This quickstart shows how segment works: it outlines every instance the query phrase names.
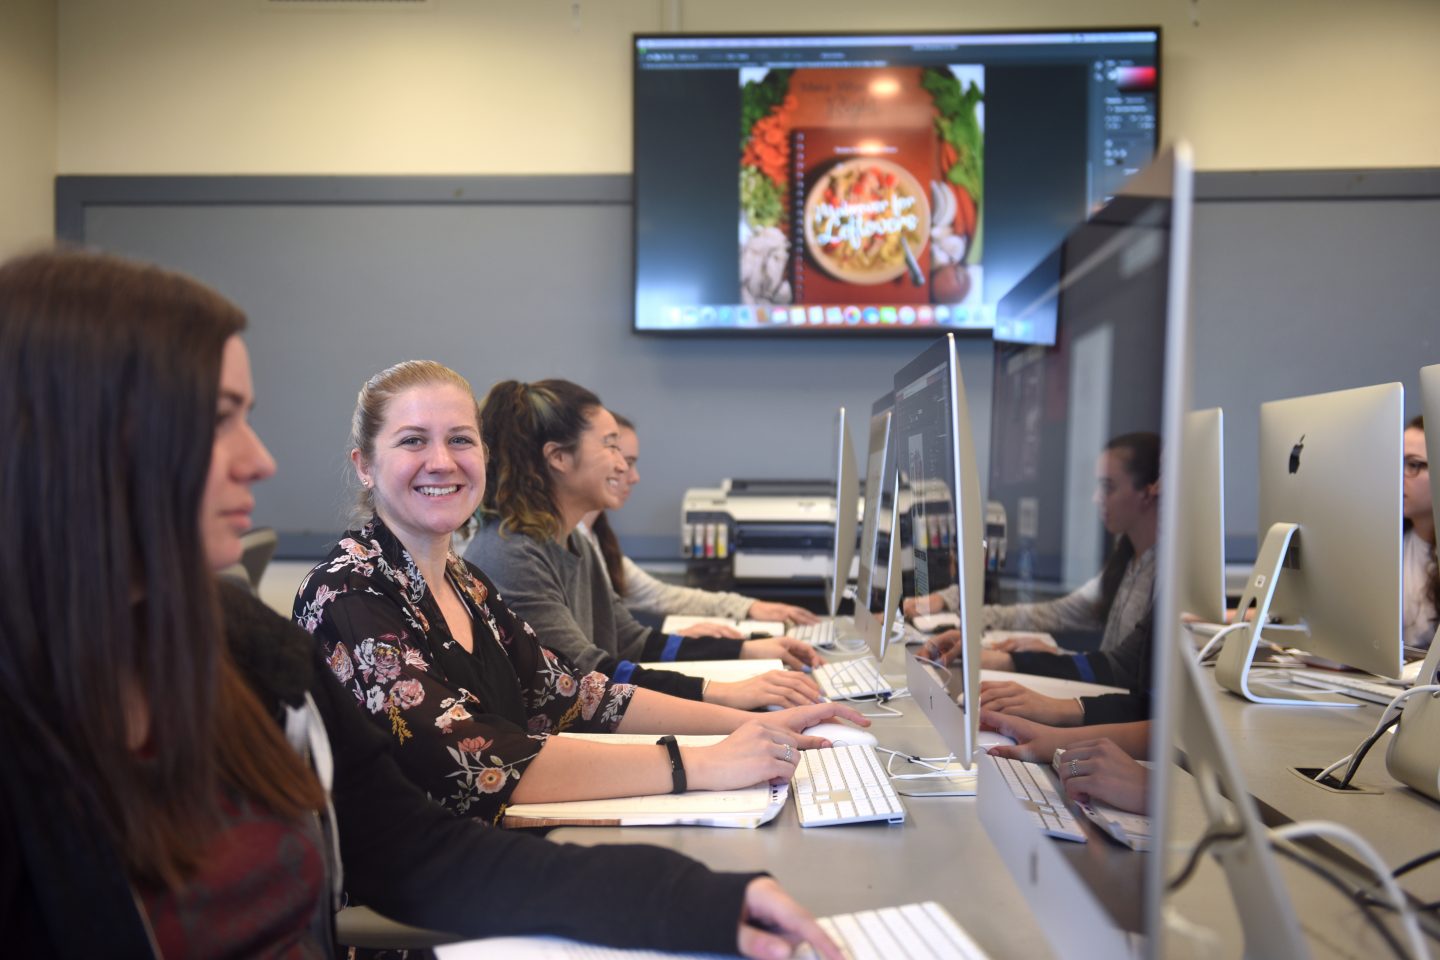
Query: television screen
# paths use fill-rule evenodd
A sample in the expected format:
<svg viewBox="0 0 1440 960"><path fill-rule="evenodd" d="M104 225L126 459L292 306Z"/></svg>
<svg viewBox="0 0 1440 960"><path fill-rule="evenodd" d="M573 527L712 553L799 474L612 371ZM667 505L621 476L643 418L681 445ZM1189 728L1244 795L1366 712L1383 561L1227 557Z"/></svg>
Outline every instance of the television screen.
<svg viewBox="0 0 1440 960"><path fill-rule="evenodd" d="M1148 164L1158 141L1159 30L1141 29L905 35L635 36L634 86L635 330L645 332L791 334L986 331L995 326L995 303L1062 239L1066 228L1107 201L1129 175Z"/></svg>

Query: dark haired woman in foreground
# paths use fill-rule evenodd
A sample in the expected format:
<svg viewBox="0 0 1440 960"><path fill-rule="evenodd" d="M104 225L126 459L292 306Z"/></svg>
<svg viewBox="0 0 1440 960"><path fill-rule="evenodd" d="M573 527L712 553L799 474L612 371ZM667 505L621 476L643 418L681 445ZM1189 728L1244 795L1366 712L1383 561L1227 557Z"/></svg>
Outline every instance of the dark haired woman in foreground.
<svg viewBox="0 0 1440 960"><path fill-rule="evenodd" d="M572 849L451 817L402 778L384 741L356 715L302 633L249 597L220 591L211 570L236 561L253 502L249 488L275 466L248 424L251 385L238 308L180 275L96 255L48 252L0 265L0 427L10 450L0 473L0 522L21 548L0 554L0 694L8 754L0 769L0 933L10 954L30 956L325 956L332 952L332 916L342 875L347 891L394 919L474 936L512 932L544 932L617 944L785 956L789 941L818 940L826 957L839 955L803 911L768 878L714 874L685 858L645 846Z"/></svg>

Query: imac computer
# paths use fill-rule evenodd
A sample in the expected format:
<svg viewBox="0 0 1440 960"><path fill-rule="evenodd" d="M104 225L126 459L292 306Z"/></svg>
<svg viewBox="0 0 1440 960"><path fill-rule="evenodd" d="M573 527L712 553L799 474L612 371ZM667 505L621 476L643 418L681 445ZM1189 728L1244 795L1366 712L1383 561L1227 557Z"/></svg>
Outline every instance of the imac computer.
<svg viewBox="0 0 1440 960"><path fill-rule="evenodd" d="M1170 740L1162 683L1175 642L1178 513L1185 486L1177 464L1183 416L1188 407L1188 281L1192 170L1187 150L1166 151L1108 204L1068 234L1060 249L1013 289L1014 303L1002 304L999 315L1011 318L995 345L989 495L1007 514L1008 545L998 571L1000 601L1041 601L1093 581L1123 536L1131 550L1155 551L1154 609L1151 758L1165 760ZM1096 833L1084 845L1050 837L1037 825L1029 801L1015 795L997 757L981 756L977 804L983 824L1059 957L1147 955L1148 933L1162 915L1164 876L1157 854L1120 849ZM1140 489L1129 468L1142 450L1152 456L1159 440L1159 496L1153 506L1154 534L1112 516L1096 490L1127 482ZM1146 798L1154 850L1165 849L1164 777L1154 776ZM1059 787L1045 763L1028 771Z"/></svg>
<svg viewBox="0 0 1440 960"><path fill-rule="evenodd" d="M1440 802L1440 758L1434 746L1440 742L1440 704L1435 697L1413 697L1404 706L1399 726L1391 740L1386 756L1387 770L1399 781ZM1425 422L1427 461L1434 462L1440 455L1440 365L1430 365L1420 370L1422 405ZM1420 684L1435 683L1440 661L1440 644L1432 640L1416 682ZM1432 508L1440 512L1440 470L1432 468L1428 471L1432 498Z"/></svg>
<svg viewBox="0 0 1440 960"><path fill-rule="evenodd" d="M826 599L829 615L832 619L836 616L844 596L850 571L855 558L856 540L856 506L859 496L858 481L853 447L845 408L841 406L838 413L838 431L835 473L836 479L836 516L831 570L827 583Z"/></svg>
<svg viewBox="0 0 1440 960"><path fill-rule="evenodd" d="M898 470L909 492L916 595L924 595L954 584L958 586L957 614L968 653L946 668L914 656L907 657L907 680L910 692L963 768L973 768L978 726L979 645L984 561L984 520L971 423L953 334L948 334L896 373L892 432Z"/></svg>
<svg viewBox="0 0 1440 960"><path fill-rule="evenodd" d="M893 492L895 471L890 439L894 395L888 392L873 403L871 413L864 489L865 503L862 517L855 605L855 627L872 647L880 642L889 567L888 561L890 513L894 504Z"/></svg>
<svg viewBox="0 0 1440 960"><path fill-rule="evenodd" d="M1402 666L1402 541L1403 387L1393 383L1264 403L1260 411L1259 529L1263 532L1260 551L1237 608L1237 621L1254 607L1253 621L1226 638L1216 665L1217 680L1227 689L1254 702L1301 705L1321 703L1354 706L1355 700L1334 694L1299 690L1292 684L1257 679L1251 669L1259 639L1264 638L1328 660L1387 677L1398 677Z"/></svg>
<svg viewBox="0 0 1440 960"><path fill-rule="evenodd" d="M1219 407L1188 412L1182 426L1182 455L1187 466L1179 508L1180 540L1186 555L1177 583L1176 609L1188 619L1210 624L1222 624L1225 618L1223 464L1223 412Z"/></svg>

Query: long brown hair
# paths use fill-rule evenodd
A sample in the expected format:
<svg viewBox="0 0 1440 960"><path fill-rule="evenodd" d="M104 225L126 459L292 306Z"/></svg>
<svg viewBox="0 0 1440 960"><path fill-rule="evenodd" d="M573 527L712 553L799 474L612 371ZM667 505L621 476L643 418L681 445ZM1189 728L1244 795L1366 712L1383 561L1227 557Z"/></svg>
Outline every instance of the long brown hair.
<svg viewBox="0 0 1440 960"><path fill-rule="evenodd" d="M77 252L45 252L0 265L0 430L9 450L0 473L0 525L11 545L0 553L0 714L5 720L7 751L41 775L72 784L77 810L101 821L135 878L177 886L198 862L219 824L221 785L232 786L286 817L324 804L319 785L236 670L224 638L213 574L207 566L198 518L211 456L223 347L246 323L238 308L213 291L183 276L107 256ZM148 740L138 753L128 743L138 705L148 714Z"/></svg>
<svg viewBox="0 0 1440 960"><path fill-rule="evenodd" d="M561 515L553 495L553 481L543 450L552 441L564 450L574 450L588 425L587 416L602 405L595 393L564 379L550 379L531 383L504 381L493 385L481 405L482 438L487 448L486 489L481 512L499 519L503 532L523 534L540 540L552 539L561 532Z"/></svg>

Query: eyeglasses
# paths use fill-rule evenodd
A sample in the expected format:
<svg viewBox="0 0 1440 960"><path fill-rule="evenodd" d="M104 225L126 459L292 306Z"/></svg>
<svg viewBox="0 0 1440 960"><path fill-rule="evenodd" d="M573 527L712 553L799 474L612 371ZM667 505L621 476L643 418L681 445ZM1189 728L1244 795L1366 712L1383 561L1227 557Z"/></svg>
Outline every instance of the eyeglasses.
<svg viewBox="0 0 1440 960"><path fill-rule="evenodd" d="M1405 457L1403 463L1403 471L1405 476L1413 478L1424 472L1428 472L1428 461L1410 457Z"/></svg>

